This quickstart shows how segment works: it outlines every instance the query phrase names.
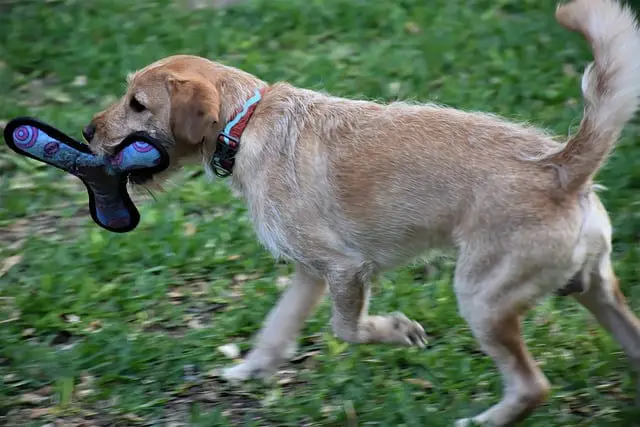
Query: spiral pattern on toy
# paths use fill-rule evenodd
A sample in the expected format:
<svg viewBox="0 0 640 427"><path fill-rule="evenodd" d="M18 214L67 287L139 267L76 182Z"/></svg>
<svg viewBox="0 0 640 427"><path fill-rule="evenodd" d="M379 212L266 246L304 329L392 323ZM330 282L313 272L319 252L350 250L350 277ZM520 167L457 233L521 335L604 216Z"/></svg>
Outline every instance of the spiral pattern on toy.
<svg viewBox="0 0 640 427"><path fill-rule="evenodd" d="M58 152L60 148L60 144L57 142L54 141L47 143L44 147L43 151L46 156L53 156Z"/></svg>
<svg viewBox="0 0 640 427"><path fill-rule="evenodd" d="M149 151L153 150L153 146L147 143L138 141L139 142L134 142L132 145L134 149L138 152L143 153L149 152Z"/></svg>
<svg viewBox="0 0 640 427"><path fill-rule="evenodd" d="M23 125L14 130L13 135L14 140L17 146L23 149L27 149L33 147L37 140L39 135L39 130L36 128L31 126Z"/></svg>

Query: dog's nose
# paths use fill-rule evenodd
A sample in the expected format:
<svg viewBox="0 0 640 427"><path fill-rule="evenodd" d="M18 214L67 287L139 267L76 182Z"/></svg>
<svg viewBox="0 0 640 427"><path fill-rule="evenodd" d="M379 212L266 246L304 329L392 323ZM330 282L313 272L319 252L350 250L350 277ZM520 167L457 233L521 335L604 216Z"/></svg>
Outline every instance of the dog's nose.
<svg viewBox="0 0 640 427"><path fill-rule="evenodd" d="M82 132L83 137L85 138L87 142L91 142L95 134L96 130L96 125L92 123L91 123L85 127Z"/></svg>

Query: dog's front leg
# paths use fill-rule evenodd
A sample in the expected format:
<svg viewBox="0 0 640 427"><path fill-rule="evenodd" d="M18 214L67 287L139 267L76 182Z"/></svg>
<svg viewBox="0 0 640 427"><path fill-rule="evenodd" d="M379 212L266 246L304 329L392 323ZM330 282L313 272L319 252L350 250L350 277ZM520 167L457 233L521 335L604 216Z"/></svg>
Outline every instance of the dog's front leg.
<svg viewBox="0 0 640 427"><path fill-rule="evenodd" d="M328 282L332 299L332 326L334 334L339 338L352 343L383 343L410 346L425 347L427 338L421 325L398 312L387 315L368 315L369 284L367 274L359 269L347 269L337 270L328 275Z"/></svg>
<svg viewBox="0 0 640 427"><path fill-rule="evenodd" d="M239 381L248 379L252 377L268 377L288 358L292 357L296 347L296 338L306 319L323 296L326 287L325 281L310 274L298 264L292 282L270 313L257 337L255 345L243 362L235 366L223 370L222 375L226 379Z"/></svg>

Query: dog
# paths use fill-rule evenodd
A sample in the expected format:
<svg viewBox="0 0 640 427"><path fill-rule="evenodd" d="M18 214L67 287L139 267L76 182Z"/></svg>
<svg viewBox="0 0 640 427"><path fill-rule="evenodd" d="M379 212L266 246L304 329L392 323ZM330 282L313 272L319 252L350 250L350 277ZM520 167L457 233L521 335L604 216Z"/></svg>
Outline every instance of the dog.
<svg viewBox="0 0 640 427"><path fill-rule="evenodd" d="M528 351L521 335L521 317L544 297L567 289L615 337L636 370L640 370L640 322L625 302L611 264L611 221L595 190L594 176L613 149L624 127L637 111L640 88L640 35L633 12L614 0L575 0L556 8L556 20L569 30L581 33L591 46L594 58L584 71L581 84L585 111L578 131L564 143L534 127L511 122L491 114L468 112L433 104L381 103L339 98L279 82L272 85L241 70L195 56L179 55L164 58L130 75L125 96L92 119L82 132L95 153L111 153L128 133L144 130L161 141L171 156L171 172L190 162L202 163L208 174L225 177L236 195L245 201L259 240L275 256L295 263L294 278L266 319L246 360L223 371L224 378L235 380L269 376L293 353L300 328L328 289L332 303L331 327L336 337L350 343L380 343L424 347L426 338L423 326L400 313L373 315L368 312L369 284L380 273L406 263L432 248L453 248L458 255L453 279L459 310L485 353L492 358L501 374L504 390L502 400L478 415L456 421L457 427L475 423L507 426L524 419L548 397L551 385ZM136 184L162 183L166 173L151 178L130 176Z"/></svg>

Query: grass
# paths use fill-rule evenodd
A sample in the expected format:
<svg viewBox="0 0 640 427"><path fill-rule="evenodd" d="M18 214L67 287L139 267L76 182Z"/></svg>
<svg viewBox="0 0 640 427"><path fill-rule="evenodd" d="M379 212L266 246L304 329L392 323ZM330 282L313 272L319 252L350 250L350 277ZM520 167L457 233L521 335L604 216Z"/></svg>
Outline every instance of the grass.
<svg viewBox="0 0 640 427"><path fill-rule="evenodd" d="M373 312L400 310L423 323L433 338L428 351L377 346L348 346L334 339L327 326L328 308L326 302L304 330L300 359L283 369L274 384L233 387L218 382L210 372L231 362L217 347L236 343L244 351L280 292L279 286L291 272L290 266L276 263L256 242L242 204L232 198L224 183L178 177L174 189L141 207L142 223L136 231L122 236L103 231L89 220L83 187L58 171L18 157L0 144L0 425L39 426L57 420L72 425L96 425L295 426L308 425L449 426L455 418L475 414L496 401L500 392L499 376L490 360L482 354L457 312L451 285L451 262L438 262L427 272L414 265L386 274L374 290ZM237 66L270 81L286 80L301 86L350 97L436 101L456 107L489 111L544 126L562 135L578 122L581 112L578 74L591 56L583 40L559 27L553 19L553 0L401 0L261 0L226 9L194 11L170 1L72 1L16 2L0 7L0 121L26 114L41 118L77 136L92 114L122 94L126 73L174 52L199 54ZM632 389L629 365L611 339L570 299L550 298L527 317L524 330L531 349L554 386L550 401L523 424L527 426L627 426L639 417L631 408ZM640 209L639 126L632 124L598 180L610 189L602 195L615 223L615 261L623 288L636 312L640 311Z"/></svg>

